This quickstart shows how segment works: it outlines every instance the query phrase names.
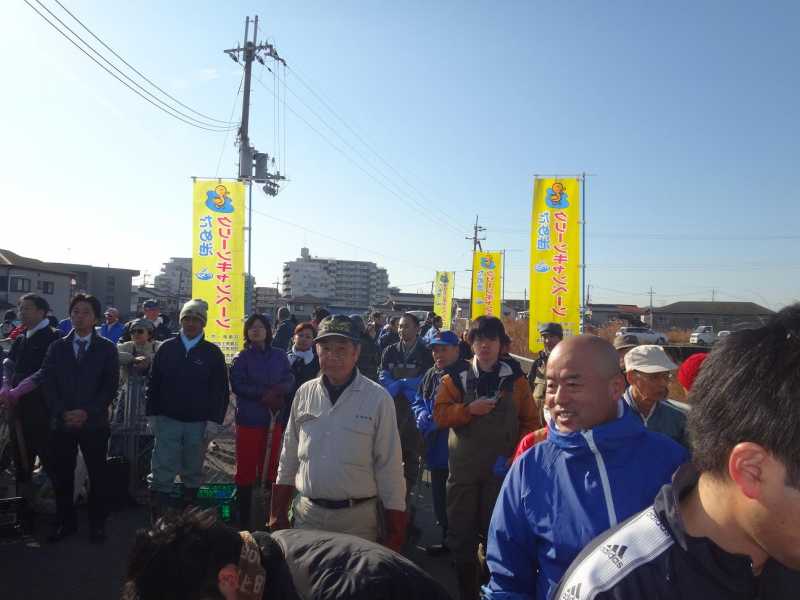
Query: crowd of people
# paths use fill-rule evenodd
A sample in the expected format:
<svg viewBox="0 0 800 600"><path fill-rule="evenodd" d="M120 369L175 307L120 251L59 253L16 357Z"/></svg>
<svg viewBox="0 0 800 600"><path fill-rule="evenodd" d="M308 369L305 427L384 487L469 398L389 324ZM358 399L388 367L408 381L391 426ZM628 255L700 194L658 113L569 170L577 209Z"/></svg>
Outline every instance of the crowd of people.
<svg viewBox="0 0 800 600"><path fill-rule="evenodd" d="M613 344L595 335L565 336L558 322L538 326L543 348L527 372L509 352L511 341L500 318L480 316L458 337L434 314L424 324L413 314L331 315L319 308L308 322L297 322L286 307L279 310L274 321L254 313L244 323L244 346L228 367L220 349L204 337L208 308L204 300L189 300L180 311L179 330L171 335L156 306L144 306L142 316L122 325L118 312L83 294L70 303L69 326L47 319L49 308L41 297L30 293L19 302L20 323L4 367L0 401L11 419L18 491L29 500L33 467L38 459L56 490L57 516L50 540L56 542L77 532L72 483L78 447L83 455L91 481L88 508L90 541L104 541L108 492L105 472L110 430L125 394L140 395L154 441L149 480L152 528L139 532L130 558L124 598L447 598L442 585L401 555L420 536L413 501L427 472L438 530L427 553L452 559L460 600L563 600L657 598L791 598L800 580L800 386L800 304L784 308L766 324L732 333L707 353L695 353L678 366L660 345L639 344L634 335L617 336ZM239 533L195 506L203 475L208 423L223 422L231 397L234 403ZM669 397L674 376L689 394L685 403ZM24 524L32 529L35 516L27 510Z"/></svg>

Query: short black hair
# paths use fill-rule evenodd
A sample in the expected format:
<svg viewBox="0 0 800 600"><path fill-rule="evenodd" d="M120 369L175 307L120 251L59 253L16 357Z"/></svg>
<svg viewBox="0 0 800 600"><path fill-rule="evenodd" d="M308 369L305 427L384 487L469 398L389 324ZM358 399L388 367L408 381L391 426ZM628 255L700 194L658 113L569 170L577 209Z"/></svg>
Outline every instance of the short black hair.
<svg viewBox="0 0 800 600"><path fill-rule="evenodd" d="M69 311L70 315L77 303L81 302L85 302L89 304L93 312L96 319L98 319L102 313L102 309L100 301L95 296L88 294L79 293L71 299L69 306Z"/></svg>
<svg viewBox="0 0 800 600"><path fill-rule="evenodd" d="M243 333L244 347L249 349L251 343L247 335L248 330L251 328L256 321L260 321L266 329L267 333L265 343L266 348L270 347L272 343L273 337L271 325L266 315L256 313L249 316L245 321Z"/></svg>
<svg viewBox="0 0 800 600"><path fill-rule="evenodd" d="M218 587L218 572L228 564L238 564L241 552L242 540L238 532L218 521L215 511L211 509L203 511L193 507L181 513L171 513L158 520L152 528L137 531L128 565L127 580L135 585L139 600L182 600L223 599Z"/></svg>
<svg viewBox="0 0 800 600"><path fill-rule="evenodd" d="M502 345L509 344L511 340L506 333L502 322L499 318L492 316L480 316L471 323L467 335L467 340L470 345L478 338L498 339Z"/></svg>
<svg viewBox="0 0 800 600"><path fill-rule="evenodd" d="M318 323L331 314L328 310L322 307L316 307L312 315L314 320Z"/></svg>
<svg viewBox="0 0 800 600"><path fill-rule="evenodd" d="M419 319L417 316L411 313L404 313L401 318L402 319L408 319L414 322L415 326L419 327L420 324Z"/></svg>
<svg viewBox="0 0 800 600"><path fill-rule="evenodd" d="M397 325L399 322L400 318L396 316L394 316L389 319L389 323L392 325Z"/></svg>
<svg viewBox="0 0 800 600"><path fill-rule="evenodd" d="M29 301L33 303L37 309L45 312L45 313L49 312L50 308L49 304L42 296L33 293L29 293L24 295L19 298L20 305L24 301Z"/></svg>
<svg viewBox="0 0 800 600"><path fill-rule="evenodd" d="M787 470L787 484L800 488L800 360L800 302L780 310L762 327L735 332L719 341L706 359L687 399L692 406L688 419L688 431L693 452L692 459L699 471L725 476L730 452L740 442L750 442L760 445L782 462Z"/></svg>

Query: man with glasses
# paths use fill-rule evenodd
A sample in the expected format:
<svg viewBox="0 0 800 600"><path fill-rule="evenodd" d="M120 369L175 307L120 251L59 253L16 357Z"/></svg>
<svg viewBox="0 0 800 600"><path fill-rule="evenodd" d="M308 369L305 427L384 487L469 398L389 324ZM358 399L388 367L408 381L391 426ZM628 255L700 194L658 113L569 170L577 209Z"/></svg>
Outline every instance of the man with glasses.
<svg viewBox="0 0 800 600"><path fill-rule="evenodd" d="M643 421L648 429L664 434L687 447L686 431L687 413L685 406L668 399L669 387L672 372L679 368L670 359L660 345L641 345L631 349L624 357L626 376L629 386L623 395L624 400Z"/></svg>
<svg viewBox="0 0 800 600"><path fill-rule="evenodd" d="M299 493L293 512L295 529L315 529L349 534L373 541L380 541L397 552L404 542L406 529L405 492L400 442L393 401L385 389L359 372L356 366L361 349L360 330L350 317L337 315L322 320L315 340L320 367L320 376L302 385L295 394L285 435L276 482L273 486L269 526L273 531L289 528L288 510L294 491ZM381 521L385 523L385 531L381 532Z"/></svg>

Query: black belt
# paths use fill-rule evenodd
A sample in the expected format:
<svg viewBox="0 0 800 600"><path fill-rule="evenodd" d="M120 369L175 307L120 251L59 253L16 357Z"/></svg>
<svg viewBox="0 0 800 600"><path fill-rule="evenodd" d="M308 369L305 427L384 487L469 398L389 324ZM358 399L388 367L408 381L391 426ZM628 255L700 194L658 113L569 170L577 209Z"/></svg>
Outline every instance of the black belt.
<svg viewBox="0 0 800 600"><path fill-rule="evenodd" d="M313 503L328 509L340 509L352 507L375 498L375 496L364 498L358 498L343 500L335 500L321 499L307 498Z"/></svg>

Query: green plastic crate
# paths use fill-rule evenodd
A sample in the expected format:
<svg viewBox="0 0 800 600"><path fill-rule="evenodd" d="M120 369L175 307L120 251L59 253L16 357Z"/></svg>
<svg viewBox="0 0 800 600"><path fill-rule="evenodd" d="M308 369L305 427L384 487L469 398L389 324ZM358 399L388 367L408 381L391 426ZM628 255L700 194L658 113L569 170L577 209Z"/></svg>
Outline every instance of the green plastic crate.
<svg viewBox="0 0 800 600"><path fill-rule="evenodd" d="M219 483L217 484L209 484L201 486L198 491L197 498L198 505L203 508L216 508L219 516L221 520L227 523L235 519L238 506L238 501L236 493L236 485L232 483Z"/></svg>

